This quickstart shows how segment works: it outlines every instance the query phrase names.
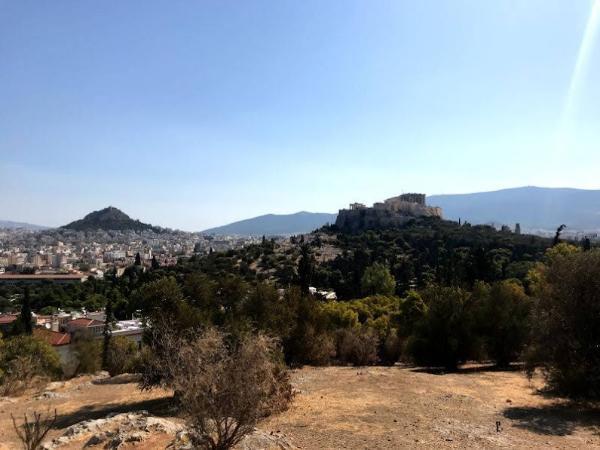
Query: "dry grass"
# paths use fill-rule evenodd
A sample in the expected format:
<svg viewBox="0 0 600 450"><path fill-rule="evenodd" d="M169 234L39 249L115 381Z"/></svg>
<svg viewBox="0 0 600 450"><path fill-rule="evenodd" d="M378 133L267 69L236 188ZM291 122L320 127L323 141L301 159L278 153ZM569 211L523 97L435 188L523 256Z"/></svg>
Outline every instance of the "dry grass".
<svg viewBox="0 0 600 450"><path fill-rule="evenodd" d="M506 372L486 371L476 367L452 374L438 374L395 366L391 367L349 368L304 368L293 373L293 382L300 391L289 411L262 422L259 427L268 433L280 432L293 444L304 449L373 448L466 448L493 448L502 447L525 448L600 448L600 438L597 427L600 423L600 411L591 407L571 404L566 401L539 394L537 388L541 387L541 380L536 379L530 384L520 371ZM53 390L62 397L35 400L32 396L23 396L14 401L0 400L0 440L6 449L17 448L18 442L13 434L10 413L21 416L25 411L58 409L57 427L61 429L84 419L103 417L108 413L147 409L153 414L167 416L171 413L168 407L169 393L164 391L139 392L135 383L113 384L92 384L84 377ZM163 448L159 436L155 441L137 445L136 449ZM496 432L496 420L501 422L502 431ZM51 437L59 435L61 430L52 430Z"/></svg>

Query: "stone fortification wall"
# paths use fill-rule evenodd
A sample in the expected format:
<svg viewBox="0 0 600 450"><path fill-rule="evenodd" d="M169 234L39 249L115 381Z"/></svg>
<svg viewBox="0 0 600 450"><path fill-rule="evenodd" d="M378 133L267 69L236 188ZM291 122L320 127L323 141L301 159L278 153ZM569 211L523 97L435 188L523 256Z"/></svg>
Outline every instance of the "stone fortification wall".
<svg viewBox="0 0 600 450"><path fill-rule="evenodd" d="M430 207L425 205L425 195L421 194L405 194L400 196L389 199L382 203L375 203L372 208L363 207L359 208L343 209L339 211L336 224L341 229L352 231L357 231L372 228L387 228L401 226L411 219L417 217L442 217L442 210L438 207Z"/></svg>

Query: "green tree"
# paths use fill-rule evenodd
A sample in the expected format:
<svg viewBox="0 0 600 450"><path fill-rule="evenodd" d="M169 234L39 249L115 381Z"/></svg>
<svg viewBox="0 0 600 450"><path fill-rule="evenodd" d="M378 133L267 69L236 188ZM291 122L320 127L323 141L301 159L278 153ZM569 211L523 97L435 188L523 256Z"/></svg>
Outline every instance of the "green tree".
<svg viewBox="0 0 600 450"><path fill-rule="evenodd" d="M402 302L401 307L401 314L399 318L399 335L405 338L413 334L416 324L420 322L424 317L428 310L427 306L423 300L422 296L415 290L409 292Z"/></svg>
<svg viewBox="0 0 600 450"><path fill-rule="evenodd" d="M477 355L478 344L473 333L473 311L470 293L458 287L444 287L437 285L432 285L422 292L422 296L427 308L423 318L415 324L414 331L407 343L407 353L417 364L434 367L441 366L453 371L460 364Z"/></svg>
<svg viewBox="0 0 600 450"><path fill-rule="evenodd" d="M560 237L566 226L564 223L557 228L553 242L554 247L555 246L559 244L561 242Z"/></svg>
<svg viewBox="0 0 600 450"><path fill-rule="evenodd" d="M280 294L275 287L264 283L259 283L253 287L243 305L242 313L251 320L255 328L282 339L287 338L290 334L293 326L294 316L293 306L286 301L285 297L281 298Z"/></svg>
<svg viewBox="0 0 600 450"><path fill-rule="evenodd" d="M300 249L301 253L298 265L298 275L300 288L303 295L308 295L309 289L311 283L314 270L314 257L308 244L302 244Z"/></svg>
<svg viewBox="0 0 600 450"><path fill-rule="evenodd" d="M30 288L26 286L24 293L19 319L19 325L22 329L25 334L31 335L33 331L33 317L30 302Z"/></svg>
<svg viewBox="0 0 600 450"><path fill-rule="evenodd" d="M17 393L31 385L37 377L58 378L62 373L59 356L52 346L44 341L28 335L20 335L6 339L0 339L0 395L11 395Z"/></svg>
<svg viewBox="0 0 600 450"><path fill-rule="evenodd" d="M111 338L112 334L112 330L115 319L113 311L113 298L109 295L107 299L105 310L105 321L103 331L103 337L102 360L102 367L106 370L108 362L108 355Z"/></svg>
<svg viewBox="0 0 600 450"><path fill-rule="evenodd" d="M521 284L513 279L494 283L490 285L480 282L474 287L473 298L477 310L476 315L476 329L483 338L485 349L489 357L495 361L498 366L506 367L520 356L526 342L530 327L531 300L526 294Z"/></svg>
<svg viewBox="0 0 600 450"><path fill-rule="evenodd" d="M90 374L98 372L102 367L102 342L94 337L94 336L85 329L74 334L72 348L77 360L77 366L75 372L78 374Z"/></svg>
<svg viewBox="0 0 600 450"><path fill-rule="evenodd" d="M545 265L538 266L532 276L535 301L532 336L533 340L528 356L528 362L530 370L537 366L542 368L550 386L567 395L574 397L600 398L600 250L579 251L575 248L571 249L563 243L549 251ZM562 246L562 251L555 251Z"/></svg>
<svg viewBox="0 0 600 450"><path fill-rule="evenodd" d="M374 263L374 264L366 268L361 280L361 290L364 295L379 295L390 296L394 294L396 285L396 282L394 278L387 267L379 263Z"/></svg>

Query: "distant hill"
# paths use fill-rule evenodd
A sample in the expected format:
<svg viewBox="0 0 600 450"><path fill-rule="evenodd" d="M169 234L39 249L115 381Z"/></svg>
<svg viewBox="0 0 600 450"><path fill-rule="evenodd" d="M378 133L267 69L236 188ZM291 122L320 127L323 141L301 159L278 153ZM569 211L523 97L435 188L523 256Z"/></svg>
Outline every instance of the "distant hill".
<svg viewBox="0 0 600 450"><path fill-rule="evenodd" d="M48 229L49 227L42 226L28 223L0 220L0 228L9 229L24 229L34 231Z"/></svg>
<svg viewBox="0 0 600 450"><path fill-rule="evenodd" d="M319 228L328 223L334 224L336 218L336 214L322 213L298 212L299 213L282 215L270 214L265 215L232 223L224 226L203 230L203 234L224 235L268 236L281 235L290 235L307 233Z"/></svg>
<svg viewBox="0 0 600 450"><path fill-rule="evenodd" d="M520 223L522 228L533 230L554 230L561 224L566 224L570 230L600 230L600 190L588 190L565 188L522 187L489 192L453 195L436 195L428 197L427 204L442 207L444 218L452 220L462 219L474 224L485 223L505 224L512 226L516 223Z"/></svg>
<svg viewBox="0 0 600 450"><path fill-rule="evenodd" d="M70 223L62 227L62 228L80 231L107 230L123 231L128 230L137 231L152 230L156 231L160 228L151 225L143 223L138 220L134 220L120 210L111 206L98 211L95 211L87 215L82 219Z"/></svg>

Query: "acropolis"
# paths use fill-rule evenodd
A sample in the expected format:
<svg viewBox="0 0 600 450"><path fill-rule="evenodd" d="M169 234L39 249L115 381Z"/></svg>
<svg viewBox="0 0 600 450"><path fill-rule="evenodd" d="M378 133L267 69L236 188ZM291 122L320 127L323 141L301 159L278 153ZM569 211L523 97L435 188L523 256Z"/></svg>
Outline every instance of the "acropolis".
<svg viewBox="0 0 600 450"><path fill-rule="evenodd" d="M397 226L404 224L412 218L419 217L433 217L442 218L442 211L440 207L426 206L426 195L417 193L408 193L387 199L383 202L377 202L371 207L367 207L363 204L359 203L354 203L350 204L349 209L343 209L339 211L336 222L338 228L350 231L356 231L371 228L385 228Z"/></svg>

